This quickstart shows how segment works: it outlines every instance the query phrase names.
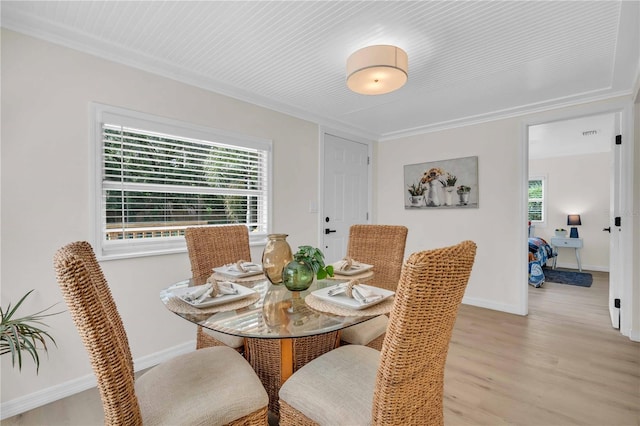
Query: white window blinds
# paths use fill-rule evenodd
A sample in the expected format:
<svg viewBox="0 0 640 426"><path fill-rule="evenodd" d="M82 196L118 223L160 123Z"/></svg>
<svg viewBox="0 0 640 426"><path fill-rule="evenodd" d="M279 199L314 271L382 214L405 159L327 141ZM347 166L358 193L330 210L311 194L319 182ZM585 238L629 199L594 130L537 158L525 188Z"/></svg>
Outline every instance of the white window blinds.
<svg viewBox="0 0 640 426"><path fill-rule="evenodd" d="M153 254L150 252L166 252L176 248L184 249L184 228L191 226L246 224L253 237L266 235L268 227L270 143L248 139L243 143L242 138L186 125L131 117L123 119L117 114L106 113L100 116L100 169L101 212L99 237L105 258L111 255Z"/></svg>

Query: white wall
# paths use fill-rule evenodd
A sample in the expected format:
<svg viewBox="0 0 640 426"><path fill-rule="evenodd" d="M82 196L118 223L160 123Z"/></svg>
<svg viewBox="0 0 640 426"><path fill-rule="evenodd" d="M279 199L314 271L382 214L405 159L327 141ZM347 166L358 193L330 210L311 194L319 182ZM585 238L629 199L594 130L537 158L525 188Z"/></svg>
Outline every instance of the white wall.
<svg viewBox="0 0 640 426"><path fill-rule="evenodd" d="M291 234L290 245L317 244L317 214L308 213L309 200L317 199L318 177L318 125L272 111L9 31L2 30L2 164L1 305L15 302L29 289L36 289L22 311L28 313L62 301L53 270L52 257L56 249L72 240L89 240L91 228L89 136L89 103L93 101L273 140L274 166L273 231ZM101 265L111 286L129 336L134 358L144 357L195 338L195 328L165 309L158 299L158 290L190 275L187 253L105 262ZM28 359L21 373L11 367L9 357L1 356L3 403L92 373L87 356L69 315L65 313L47 320L58 345L44 358L38 376ZM258 260L262 247L254 247L253 252Z"/></svg>
<svg viewBox="0 0 640 426"><path fill-rule="evenodd" d="M578 227L579 236L583 239L584 247L581 252L582 269L608 271L609 263L609 234L601 230L609 226L610 184L610 166L611 156L607 152L587 155L569 156L531 160L529 164L529 176L546 176L547 188L546 205L547 205L545 226L536 225L535 234L549 242L556 228L564 228L568 232L570 228L566 223L568 214L580 214L582 225ZM559 249L558 266L573 268L578 268L574 249Z"/></svg>
<svg viewBox="0 0 640 426"><path fill-rule="evenodd" d="M524 275L523 265L520 258L525 256L525 235L519 240L515 238L525 219L518 203L521 177L519 160L520 152L519 143L521 128L520 119L510 119L424 134L380 143L377 152L376 169L378 196L376 205L378 223L403 224L409 228L405 255L421 250L454 244L467 239L475 241L478 247L473 271L465 296L465 302L512 312L519 312L518 302ZM405 210L404 205L406 190L403 180L403 165L443 160L478 155L479 209Z"/></svg>
<svg viewBox="0 0 640 426"><path fill-rule="evenodd" d="M409 228L406 255L416 251L453 244L466 239L474 240L478 246L476 260L463 302L469 304L516 313L526 312L526 219L524 186L528 175L525 146L527 125L611 111L620 108L622 98L498 120L443 130L382 142L377 146L375 160L375 181L377 186L375 204L377 223L403 224ZM406 194L403 179L403 165L435 161L468 156L479 156L479 209L405 210L403 200ZM580 232L585 237L596 239L595 233L583 233L582 226ZM588 221L599 222L597 209ZM595 255L587 262L599 264L599 255ZM638 282L633 282L634 288L638 288Z"/></svg>

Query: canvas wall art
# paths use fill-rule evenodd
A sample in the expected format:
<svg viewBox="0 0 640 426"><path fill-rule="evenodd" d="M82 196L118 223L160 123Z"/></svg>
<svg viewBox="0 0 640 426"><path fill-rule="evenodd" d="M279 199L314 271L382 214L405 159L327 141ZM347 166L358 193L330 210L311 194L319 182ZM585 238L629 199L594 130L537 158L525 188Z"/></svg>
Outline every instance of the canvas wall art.
<svg viewBox="0 0 640 426"><path fill-rule="evenodd" d="M478 156L468 157L406 165L404 167L404 197L405 209L436 209L459 208L479 208L478 163Z"/></svg>

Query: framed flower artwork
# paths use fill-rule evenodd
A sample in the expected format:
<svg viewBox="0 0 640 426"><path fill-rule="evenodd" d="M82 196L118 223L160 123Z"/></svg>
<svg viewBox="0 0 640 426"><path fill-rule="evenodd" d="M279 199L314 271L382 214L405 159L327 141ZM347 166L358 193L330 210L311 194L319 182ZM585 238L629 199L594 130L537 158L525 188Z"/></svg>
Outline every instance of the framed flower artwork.
<svg viewBox="0 0 640 426"><path fill-rule="evenodd" d="M478 161L478 156L467 157L406 165L404 167L404 201L405 209L479 208Z"/></svg>

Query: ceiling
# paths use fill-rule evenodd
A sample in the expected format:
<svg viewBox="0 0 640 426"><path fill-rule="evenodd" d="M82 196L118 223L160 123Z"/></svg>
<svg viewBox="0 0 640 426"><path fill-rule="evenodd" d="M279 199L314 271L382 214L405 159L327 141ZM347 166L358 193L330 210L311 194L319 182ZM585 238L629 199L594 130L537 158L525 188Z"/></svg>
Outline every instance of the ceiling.
<svg viewBox="0 0 640 426"><path fill-rule="evenodd" d="M432 130L621 95L632 95L640 61L640 1L598 1L402 2L306 1L84 1L1 1L1 26L250 102L376 140L385 140ZM371 96L350 93L345 84L346 59L353 51L372 44L394 44L404 49L409 55L409 80L403 88L390 94Z"/></svg>
<svg viewBox="0 0 640 426"><path fill-rule="evenodd" d="M615 114L610 113L542 124L529 127L529 159L532 160L548 158L610 152L615 136Z"/></svg>

